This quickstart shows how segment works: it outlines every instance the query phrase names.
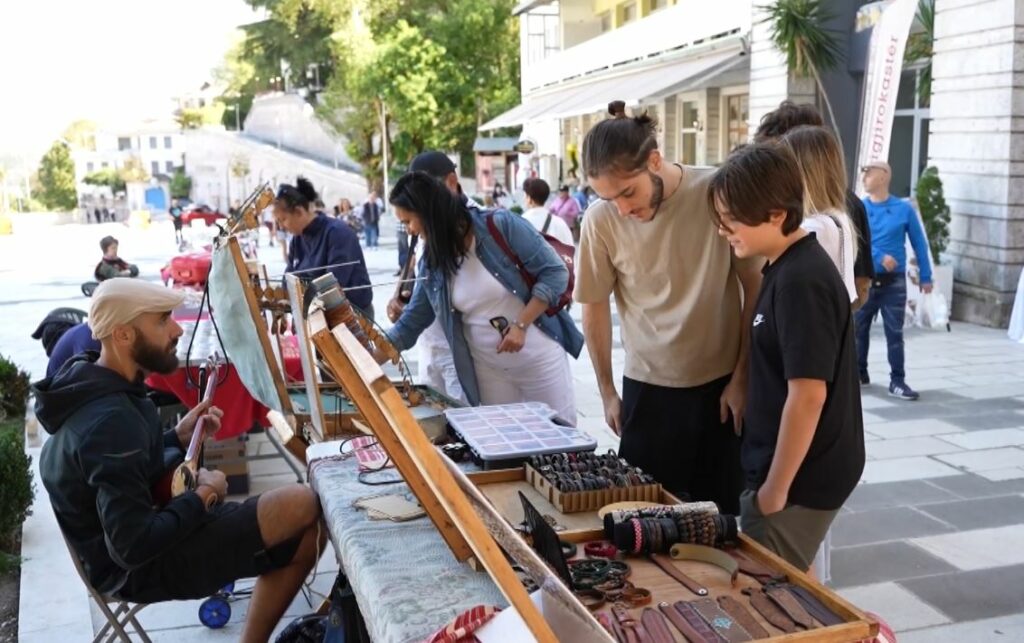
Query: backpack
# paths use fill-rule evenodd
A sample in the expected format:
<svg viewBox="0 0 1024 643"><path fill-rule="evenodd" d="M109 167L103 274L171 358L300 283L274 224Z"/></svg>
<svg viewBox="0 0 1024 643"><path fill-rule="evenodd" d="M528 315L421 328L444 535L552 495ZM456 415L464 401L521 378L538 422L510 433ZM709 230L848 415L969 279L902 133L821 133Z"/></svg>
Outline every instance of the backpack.
<svg viewBox="0 0 1024 643"><path fill-rule="evenodd" d="M556 304L548 308L546 312L547 316L555 316L562 310L571 306L575 280L574 269L574 258L575 248L565 244L545 232L550 224L550 213L541 235L565 264L569 274L567 288L560 296ZM518 256L510 247L493 220L493 214L487 214L487 226L492 237L509 259L514 263L528 287L532 289L537 280L526 268Z"/></svg>

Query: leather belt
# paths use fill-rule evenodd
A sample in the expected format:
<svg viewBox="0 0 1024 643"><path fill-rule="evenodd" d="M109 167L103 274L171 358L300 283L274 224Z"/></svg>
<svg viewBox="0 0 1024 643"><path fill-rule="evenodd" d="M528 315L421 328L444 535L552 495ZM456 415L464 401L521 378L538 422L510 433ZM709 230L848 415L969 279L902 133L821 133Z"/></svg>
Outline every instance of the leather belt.
<svg viewBox="0 0 1024 643"><path fill-rule="evenodd" d="M687 603L680 601L673 606L665 602L659 603L659 609L668 618L690 643L720 643L721 639L715 632L701 617L692 606Z"/></svg>
<svg viewBox="0 0 1024 643"><path fill-rule="evenodd" d="M769 598L761 589L746 588L741 591L749 596L751 605L766 621L776 628L786 633L793 633L798 631L796 623Z"/></svg>
<svg viewBox="0 0 1024 643"><path fill-rule="evenodd" d="M835 613L825 605L809 591L805 588L790 584L789 589L798 600L811 615L825 626L830 626L845 623L844 619Z"/></svg>
<svg viewBox="0 0 1024 643"><path fill-rule="evenodd" d="M730 549L725 552L738 562L740 572L758 581L763 585L772 582L784 581L788 580L786 575L774 571L762 564L751 559L737 549Z"/></svg>
<svg viewBox="0 0 1024 643"><path fill-rule="evenodd" d="M752 640L751 636L737 621L720 609L717 603L712 598L703 598L691 601L691 604L705 621L713 628L715 632L729 643L740 643Z"/></svg>
<svg viewBox="0 0 1024 643"><path fill-rule="evenodd" d="M596 619L599 623L605 630L609 634L616 638L614 629L613 628L611 620L608 614L603 612L601 612L594 615Z"/></svg>
<svg viewBox="0 0 1024 643"><path fill-rule="evenodd" d="M805 629L812 629L815 627L814 620L795 597L795 596L788 591L786 585L780 584L770 585L765 587L765 592L775 603L781 609L799 626Z"/></svg>
<svg viewBox="0 0 1024 643"><path fill-rule="evenodd" d="M667 558L660 554L652 554L649 555L650 560L667 574L695 594L703 597L708 595L708 590L692 578L684 573L676 567L672 560Z"/></svg>
<svg viewBox="0 0 1024 643"><path fill-rule="evenodd" d="M624 637L619 639L625 643L652 643L652 640L642 624L635 619L621 606L615 605L611 609L614 620L620 627L616 633L618 637L621 632Z"/></svg>
<svg viewBox="0 0 1024 643"><path fill-rule="evenodd" d="M741 602L731 596L722 596L717 599L719 607L730 616L751 635L752 639L760 639L769 638L769 633L760 624L757 620L746 608Z"/></svg>
<svg viewBox="0 0 1024 643"><path fill-rule="evenodd" d="M651 608L645 608L642 613L641 618L641 623L649 634L654 643L675 643L675 638L667 622L660 612Z"/></svg>
<svg viewBox="0 0 1024 643"><path fill-rule="evenodd" d="M703 562L720 567L730 574L731 583L735 585L739 568L738 562L723 551L716 548L700 545L680 543L672 546L670 552L671 557L675 560L687 560Z"/></svg>

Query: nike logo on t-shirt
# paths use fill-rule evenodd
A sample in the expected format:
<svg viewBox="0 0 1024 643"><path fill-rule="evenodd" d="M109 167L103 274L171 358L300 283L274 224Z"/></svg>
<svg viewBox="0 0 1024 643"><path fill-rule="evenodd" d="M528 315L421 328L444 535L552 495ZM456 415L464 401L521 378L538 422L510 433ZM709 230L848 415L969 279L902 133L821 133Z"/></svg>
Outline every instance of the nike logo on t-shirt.
<svg viewBox="0 0 1024 643"><path fill-rule="evenodd" d="M756 327L765 322L766 320L763 314L758 313L753 320L753 326Z"/></svg>

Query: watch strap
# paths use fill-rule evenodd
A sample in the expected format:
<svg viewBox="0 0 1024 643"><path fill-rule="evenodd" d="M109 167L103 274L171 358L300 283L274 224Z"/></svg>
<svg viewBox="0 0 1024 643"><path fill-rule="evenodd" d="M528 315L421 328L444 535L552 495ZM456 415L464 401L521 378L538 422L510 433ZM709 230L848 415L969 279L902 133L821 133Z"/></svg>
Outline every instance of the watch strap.
<svg viewBox="0 0 1024 643"><path fill-rule="evenodd" d="M702 618L713 628L715 632L729 643L740 643L752 640L752 636L733 618L721 609L713 598L702 598L689 602Z"/></svg>
<svg viewBox="0 0 1024 643"><path fill-rule="evenodd" d="M676 638L672 633L672 631L665 619L658 610L646 606L640 616L640 623L644 628L654 643L676 643Z"/></svg>
<svg viewBox="0 0 1024 643"><path fill-rule="evenodd" d="M717 600L719 607L741 625L753 639L760 639L769 638L769 634L765 629L741 602L731 596L719 596Z"/></svg>
<svg viewBox="0 0 1024 643"><path fill-rule="evenodd" d="M786 585L782 584L767 585L765 591L769 598L793 620L796 624L804 629L813 629L815 626L814 620L792 593L790 593Z"/></svg>
<svg viewBox="0 0 1024 643"><path fill-rule="evenodd" d="M650 560L663 571L692 592L698 596L704 597L708 595L708 590L695 580L683 572L674 564L673 560L662 555L654 553L649 555Z"/></svg>
<svg viewBox="0 0 1024 643"><path fill-rule="evenodd" d="M802 587L790 584L788 588L808 612L818 621L826 626L830 626L840 624L846 621L830 609L808 590Z"/></svg>
<svg viewBox="0 0 1024 643"><path fill-rule="evenodd" d="M748 594L752 608L759 613L769 624L785 633L793 633L798 631L796 623L769 598L761 589L748 588L743 590L743 594Z"/></svg>
<svg viewBox="0 0 1024 643"><path fill-rule="evenodd" d="M721 638L715 632L701 617L692 606L687 603L681 601L673 605L663 602L659 604L659 609L690 643L721 643Z"/></svg>

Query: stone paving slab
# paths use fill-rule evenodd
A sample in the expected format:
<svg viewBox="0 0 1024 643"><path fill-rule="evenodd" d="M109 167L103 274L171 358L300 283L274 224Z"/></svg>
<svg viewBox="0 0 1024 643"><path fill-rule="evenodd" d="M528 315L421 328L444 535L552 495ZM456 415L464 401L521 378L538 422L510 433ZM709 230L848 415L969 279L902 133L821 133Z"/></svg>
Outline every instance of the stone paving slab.
<svg viewBox="0 0 1024 643"><path fill-rule="evenodd" d="M855 512L889 507L908 506L959 498L954 493L923 480L910 480L887 483L863 484L858 486L847 501L845 506Z"/></svg>
<svg viewBox="0 0 1024 643"><path fill-rule="evenodd" d="M1024 524L1024 496L1017 495L919 505L915 508L924 514L951 525L960 530L969 530L1020 524Z"/></svg>
<svg viewBox="0 0 1024 643"><path fill-rule="evenodd" d="M848 588L839 591L839 594L863 610L884 616L885 621L897 632L950 623L950 618L919 598L913 593L896 583L887 582Z"/></svg>
<svg viewBox="0 0 1024 643"><path fill-rule="evenodd" d="M1009 615L1019 615L1024 609L1024 564L1007 567L954 573L905 581L899 583L955 621L963 621Z"/></svg>
<svg viewBox="0 0 1024 643"><path fill-rule="evenodd" d="M831 572L834 585L840 588L866 584L887 580L901 580L957 571L954 566L938 557L920 548L906 542L895 541L883 543L841 548L836 548L832 551Z"/></svg>
<svg viewBox="0 0 1024 643"><path fill-rule="evenodd" d="M1024 524L1013 525L986 529L979 529L911 539L912 544L961 570L974 570L989 569L1024 564ZM1024 601L1024 585L1020 585L1017 590Z"/></svg>
<svg viewBox="0 0 1024 643"><path fill-rule="evenodd" d="M892 459L871 461L866 463L862 477L862 483L877 483L909 480L951 475L957 472L957 469L925 456L897 458Z"/></svg>
<svg viewBox="0 0 1024 643"><path fill-rule="evenodd" d="M1011 616L973 621L950 625L926 628L899 634L899 643L964 643L1001 641L1006 643L1024 641L1024 613L1019 613Z"/></svg>
<svg viewBox="0 0 1024 643"><path fill-rule="evenodd" d="M901 540L908 538L951 532L955 528L941 520L906 507L892 507L848 513L838 516L832 526L832 546L835 548Z"/></svg>

